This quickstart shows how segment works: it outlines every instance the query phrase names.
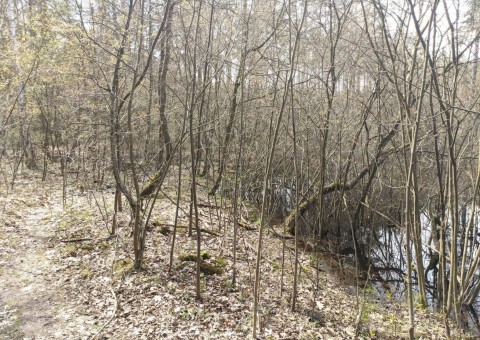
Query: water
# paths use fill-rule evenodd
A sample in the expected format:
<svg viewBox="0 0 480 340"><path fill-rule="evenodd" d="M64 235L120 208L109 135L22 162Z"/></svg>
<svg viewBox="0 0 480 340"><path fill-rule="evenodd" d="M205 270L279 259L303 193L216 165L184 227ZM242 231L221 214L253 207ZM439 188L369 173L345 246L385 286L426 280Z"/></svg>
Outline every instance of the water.
<svg viewBox="0 0 480 340"><path fill-rule="evenodd" d="M372 235L368 240L362 240L362 244L367 245L364 241L368 241L370 261L379 273L381 277L382 284L377 280L376 286L380 296L384 294L385 283L387 283L391 293L398 299L404 299L406 295L406 237L404 232L397 227L390 226L368 231L361 227L357 234L366 235ZM459 226L459 235L457 235L457 241L459 245L457 252L460 261L464 250L463 243L467 241L467 259L472 259L477 248L480 244L479 223L478 224L480 214L477 209L472 230L469 235L464 236L464 227L471 215L471 209L463 209L462 216ZM421 235L423 247L422 259L424 268L427 269L432 258L436 253L432 248L438 249L438 243L435 247L432 237L431 222L427 212L423 212L421 216L422 231ZM478 335L480 334L480 323L478 315L480 310L480 298L478 295L473 305L464 307L462 311L466 328ZM437 289L438 279L438 264L426 274L427 300L430 307L434 309L438 307ZM416 266L414 266L413 277L414 291L418 293ZM480 280L480 269L476 269L474 276L473 286ZM451 234L447 231L447 248L450 243ZM450 270L450 263L448 259L445 267L448 274ZM465 268L468 269L469 261L467 260ZM446 224L450 224L449 219Z"/></svg>

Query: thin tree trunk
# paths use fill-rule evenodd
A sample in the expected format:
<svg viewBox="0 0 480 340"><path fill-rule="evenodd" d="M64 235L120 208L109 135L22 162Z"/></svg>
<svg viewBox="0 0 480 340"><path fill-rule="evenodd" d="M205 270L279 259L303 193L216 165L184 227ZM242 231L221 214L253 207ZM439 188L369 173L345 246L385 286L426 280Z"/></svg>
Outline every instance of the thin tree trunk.
<svg viewBox="0 0 480 340"><path fill-rule="evenodd" d="M191 184L191 214L193 208L194 215L189 218L195 223L197 244L196 255L197 255L196 262L196 300L202 300L201 287L200 268L202 259L201 256L201 233L199 223L199 219L197 199L196 176L195 146L194 129L194 124L193 115L196 103L196 81L197 71L196 73L197 65L196 58L198 37L202 5L204 0L200 0L198 9L198 13L196 10L197 20L195 34L193 53L192 71L192 87L191 100L189 106L189 136L190 142L191 164L191 177L192 175Z"/></svg>
<svg viewBox="0 0 480 340"><path fill-rule="evenodd" d="M304 4L303 12L301 22L297 29L293 46L293 50L290 62L291 62L281 104L280 110L275 125L273 136L269 150L269 155L266 161L264 178L263 183L262 207L260 224L259 228L255 275L254 290L253 323L253 338L257 337L258 308L260 296L260 271L263 241L263 232L266 216L267 204L268 200L267 195L271 173L273 159L281 123L286 106L290 85L293 81L293 77L296 53L300 38L300 34L307 14L307 9L308 1L306 0Z"/></svg>
<svg viewBox="0 0 480 340"><path fill-rule="evenodd" d="M175 2L170 2L166 8L166 18L165 31L160 41L161 49L159 72L158 97L159 99L159 116L160 122L159 139L161 144L163 144L162 149L165 148L165 155L167 162L172 157L172 144L168 126L168 122L166 116L167 85L166 79L169 67L171 48L171 38L172 32L171 27L172 23L172 19ZM159 153L159 165L162 161L162 152Z"/></svg>

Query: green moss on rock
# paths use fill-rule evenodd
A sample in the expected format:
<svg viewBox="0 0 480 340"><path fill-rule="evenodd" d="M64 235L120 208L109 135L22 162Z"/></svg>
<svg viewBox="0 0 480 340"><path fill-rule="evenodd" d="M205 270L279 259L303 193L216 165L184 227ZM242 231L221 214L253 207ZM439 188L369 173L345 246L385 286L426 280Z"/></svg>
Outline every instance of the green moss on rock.
<svg viewBox="0 0 480 340"><path fill-rule="evenodd" d="M219 275L223 273L223 268L220 266L212 264L202 261L200 265L200 271L206 275Z"/></svg>
<svg viewBox="0 0 480 340"><path fill-rule="evenodd" d="M209 262L205 261L208 260L212 257L205 250L201 252L201 256L200 271L206 275L219 275L223 273L223 269L227 263L224 259L220 257L216 257L215 260ZM196 262L197 258L196 254L182 254L178 257L183 263L188 261L192 262Z"/></svg>
<svg viewBox="0 0 480 340"><path fill-rule="evenodd" d="M197 256L198 255L190 253L192 254L181 254L179 257L180 261L184 262L187 261L196 262L197 260ZM206 250L202 250L200 254L201 259L204 260L210 259L210 256Z"/></svg>

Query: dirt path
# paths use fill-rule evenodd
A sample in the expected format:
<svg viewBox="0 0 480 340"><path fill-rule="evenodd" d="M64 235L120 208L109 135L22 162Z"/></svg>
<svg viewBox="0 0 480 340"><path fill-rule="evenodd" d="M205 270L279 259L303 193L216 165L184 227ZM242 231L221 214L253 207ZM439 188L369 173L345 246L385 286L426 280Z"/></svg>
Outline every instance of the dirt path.
<svg viewBox="0 0 480 340"><path fill-rule="evenodd" d="M63 275L55 265L52 257L54 252L52 248L57 242L55 235L56 225L56 217L61 211L60 199L53 186L40 183L25 179L16 184L14 191L0 196L0 339L49 339L84 338L89 332L85 329L86 317L81 315L77 315L73 301L61 287Z"/></svg>

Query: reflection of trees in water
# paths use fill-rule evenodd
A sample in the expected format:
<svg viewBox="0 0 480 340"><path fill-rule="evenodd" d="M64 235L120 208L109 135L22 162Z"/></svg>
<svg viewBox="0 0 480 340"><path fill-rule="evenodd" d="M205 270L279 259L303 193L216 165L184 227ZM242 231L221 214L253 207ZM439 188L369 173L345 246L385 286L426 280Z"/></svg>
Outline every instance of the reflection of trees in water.
<svg viewBox="0 0 480 340"><path fill-rule="evenodd" d="M374 282L380 296L388 291L399 299L404 299L406 295L406 239L405 232L399 221L378 216L365 218L364 222L372 223L355 227L356 238L352 240L351 231L348 226L348 214L344 211L340 214L330 213L325 216L324 228L321 235L316 234L315 223L318 223L318 212L313 209L302 215L302 225L299 229L303 236L322 240L322 249L331 251L341 258L350 258L354 260L356 251L356 262L360 271L360 278L366 279L366 272L370 273L369 281ZM440 221L438 216L425 211L421 216L422 232L421 237L423 248L422 257L426 282L427 302L434 310L442 307L442 299L439 281L441 274L439 270L440 258ZM460 257L465 253L466 260L464 269L468 271L480 243L478 215L472 217L471 210L464 206L461 214L462 218L459 222L457 239L459 239L457 251ZM463 304L461 317L464 328L475 326L480 332L480 324L478 314L478 303ZM480 270L476 270L473 279L465 291L472 292L480 283ZM447 248L446 274L444 278L446 292L449 287L450 263L449 248ZM414 263L411 280L415 294L418 292L418 278L417 267ZM334 210L333 195L326 199L326 206ZM445 236L445 243L449 245L452 235L450 231ZM470 220L475 221L471 228L467 228ZM451 222L447 217L446 222L448 227ZM478 293L474 302L478 302Z"/></svg>

